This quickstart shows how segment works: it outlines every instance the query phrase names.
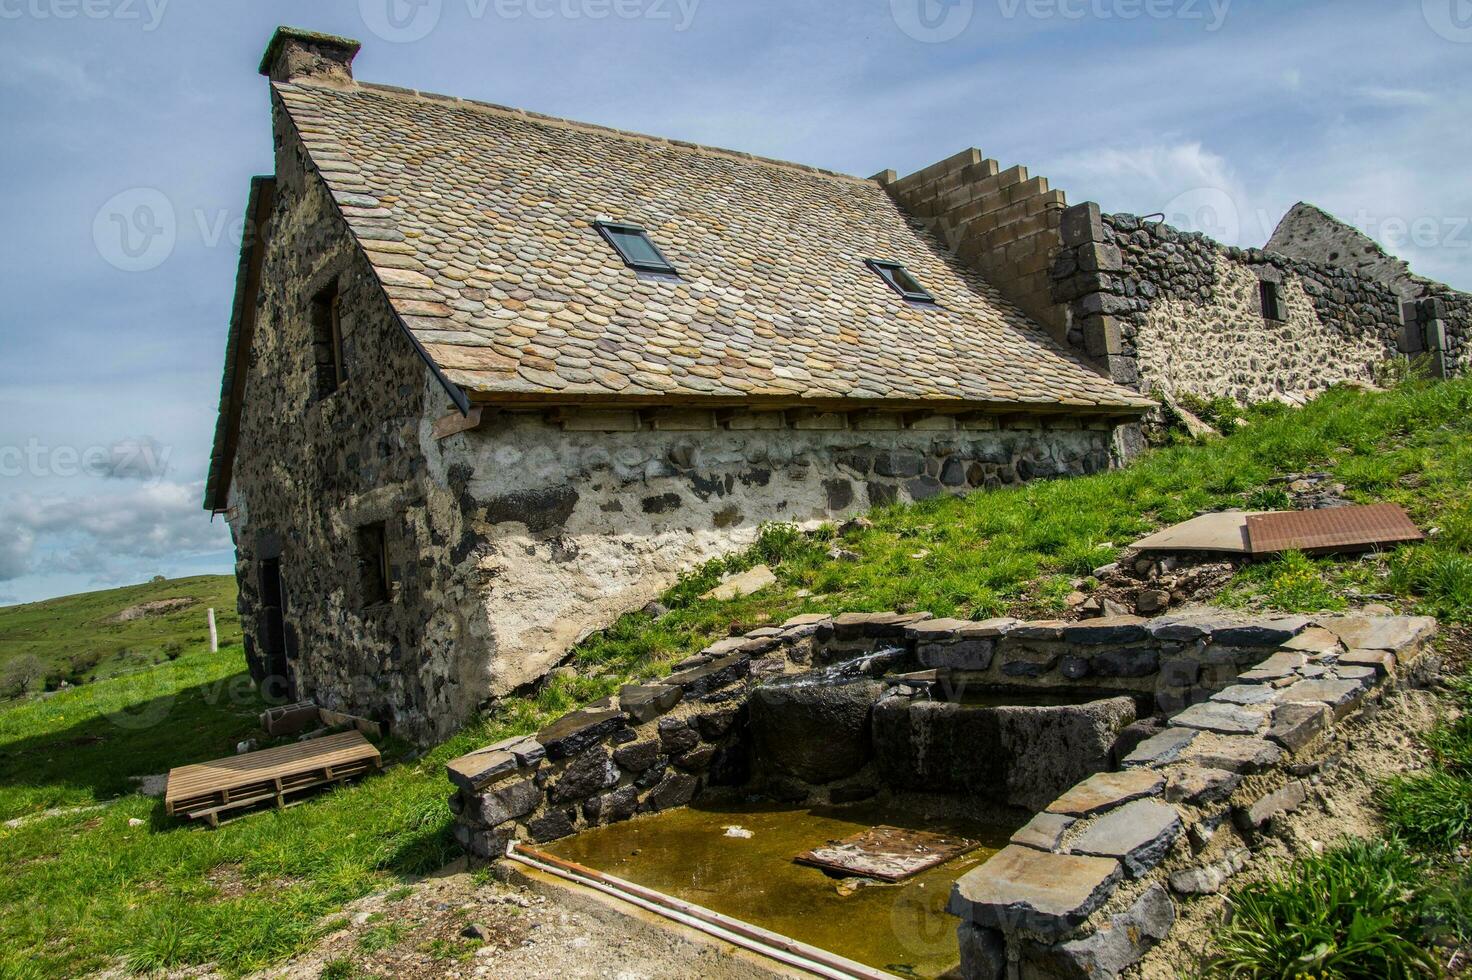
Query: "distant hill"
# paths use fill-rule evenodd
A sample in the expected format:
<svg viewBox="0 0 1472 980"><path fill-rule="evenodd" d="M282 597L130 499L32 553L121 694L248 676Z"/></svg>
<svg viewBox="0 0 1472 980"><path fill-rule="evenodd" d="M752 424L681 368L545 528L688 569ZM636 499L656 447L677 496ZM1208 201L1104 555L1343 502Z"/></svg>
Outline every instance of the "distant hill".
<svg viewBox="0 0 1472 980"><path fill-rule="evenodd" d="M56 687L61 681L78 684L162 662L208 647L207 609L214 607L222 647L242 641L236 606L237 586L233 576L197 576L107 590L0 608L0 697L10 697L26 685L33 690Z"/></svg>

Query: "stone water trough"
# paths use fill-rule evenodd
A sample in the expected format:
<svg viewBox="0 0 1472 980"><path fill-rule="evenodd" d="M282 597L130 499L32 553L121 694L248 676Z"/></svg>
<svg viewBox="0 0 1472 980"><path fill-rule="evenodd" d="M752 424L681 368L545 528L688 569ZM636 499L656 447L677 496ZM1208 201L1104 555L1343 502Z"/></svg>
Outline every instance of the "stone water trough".
<svg viewBox="0 0 1472 980"><path fill-rule="evenodd" d="M955 883L948 910L958 919L962 976L992 980L1017 967L1036 977L1113 977L1168 933L1179 897L1213 889L1242 865L1265 821L1311 797L1311 761L1333 729L1404 676L1424 669L1420 655L1436 624L1426 619L1343 617L1248 619L1202 610L1153 620L1124 617L1075 623L937 620L922 614L811 615L720 641L653 684L624 687L618 696L566 716L536 734L492 745L448 764L458 841L479 857L498 858L512 839L546 843L591 828L727 794L793 803L838 805L923 791L1019 813L1010 844Z"/></svg>

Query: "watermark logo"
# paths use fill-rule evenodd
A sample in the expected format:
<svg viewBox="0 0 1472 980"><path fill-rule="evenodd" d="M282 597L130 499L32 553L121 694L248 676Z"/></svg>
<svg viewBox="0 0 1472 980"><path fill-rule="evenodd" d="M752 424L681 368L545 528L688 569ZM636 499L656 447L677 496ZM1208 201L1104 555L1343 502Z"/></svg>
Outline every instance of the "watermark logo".
<svg viewBox="0 0 1472 980"><path fill-rule="evenodd" d="M1079 21L1087 19L1132 21L1141 19L1199 21L1207 32L1213 33L1223 28L1233 0L998 0L999 8L1004 18L1011 20L1021 15L1033 20L1050 20L1057 19Z"/></svg>
<svg viewBox="0 0 1472 980"><path fill-rule="evenodd" d="M407 43L420 40L429 35L439 23L442 12L443 0L359 0L359 8L364 24L375 36L392 43Z"/></svg>
<svg viewBox="0 0 1472 980"><path fill-rule="evenodd" d="M925 43L940 43L956 39L969 27L975 12L975 0L890 0L892 18L901 31L913 39Z"/></svg>
<svg viewBox="0 0 1472 980"><path fill-rule="evenodd" d="M160 483L168 471L172 447L146 436L105 445L80 447L69 445L48 445L33 437L23 445L0 445L0 477L13 478L21 476L71 478L90 476L152 484Z"/></svg>
<svg viewBox="0 0 1472 980"><path fill-rule="evenodd" d="M177 219L172 202L161 192L153 188L132 188L113 196L98 210L93 223L93 239L99 254L114 267L127 272L143 272L156 268L170 257L177 242Z"/></svg>
<svg viewBox="0 0 1472 980"><path fill-rule="evenodd" d="M18 20L23 19L69 21L81 18L94 21L113 20L124 22L141 22L144 33L158 29L170 0L0 0L0 20Z"/></svg>
<svg viewBox="0 0 1472 980"><path fill-rule="evenodd" d="M1239 210L1233 198L1222 189L1214 187L1203 187L1189 190L1173 198L1164 209L1165 223L1185 232L1198 232L1225 245L1239 245L1241 237L1241 220Z"/></svg>
<svg viewBox="0 0 1472 980"><path fill-rule="evenodd" d="M628 21L640 20L671 23L676 32L685 32L692 24L702 0L465 0L465 16L474 23L492 17L502 21L531 20L603 21L613 18ZM384 40L399 43L421 40L439 25L443 11L443 0L359 0L360 13L367 29Z"/></svg>
<svg viewBox="0 0 1472 980"><path fill-rule="evenodd" d="M1427 23L1436 34L1445 39L1457 43L1472 43L1472 0L1422 0L1423 15Z"/></svg>

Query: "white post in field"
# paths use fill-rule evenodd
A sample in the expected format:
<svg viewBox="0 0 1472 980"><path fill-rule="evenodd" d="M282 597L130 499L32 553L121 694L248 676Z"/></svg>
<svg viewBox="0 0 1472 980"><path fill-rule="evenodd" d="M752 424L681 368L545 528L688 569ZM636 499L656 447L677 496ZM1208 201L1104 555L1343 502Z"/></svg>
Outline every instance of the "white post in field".
<svg viewBox="0 0 1472 980"><path fill-rule="evenodd" d="M209 608L207 613L211 652L218 652L218 637L215 614L214 608Z"/></svg>

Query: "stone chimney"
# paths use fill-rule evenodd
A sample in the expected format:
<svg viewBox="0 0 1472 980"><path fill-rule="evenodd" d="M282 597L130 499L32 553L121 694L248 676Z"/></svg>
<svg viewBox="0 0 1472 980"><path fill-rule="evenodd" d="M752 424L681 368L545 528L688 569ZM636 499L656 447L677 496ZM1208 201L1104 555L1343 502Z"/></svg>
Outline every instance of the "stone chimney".
<svg viewBox="0 0 1472 980"><path fill-rule="evenodd" d="M282 26L275 31L258 70L275 82L310 82L342 85L353 85L352 62L361 47L360 42L347 38Z"/></svg>

